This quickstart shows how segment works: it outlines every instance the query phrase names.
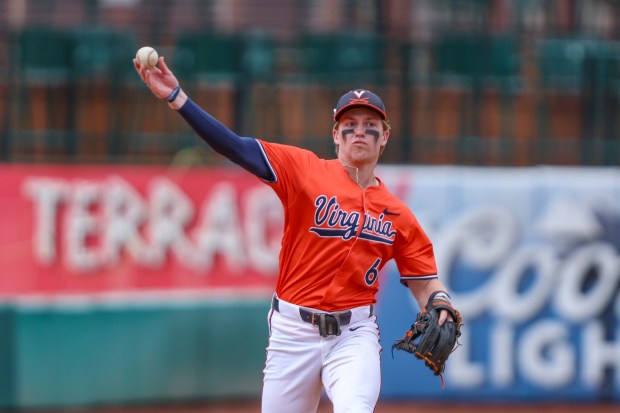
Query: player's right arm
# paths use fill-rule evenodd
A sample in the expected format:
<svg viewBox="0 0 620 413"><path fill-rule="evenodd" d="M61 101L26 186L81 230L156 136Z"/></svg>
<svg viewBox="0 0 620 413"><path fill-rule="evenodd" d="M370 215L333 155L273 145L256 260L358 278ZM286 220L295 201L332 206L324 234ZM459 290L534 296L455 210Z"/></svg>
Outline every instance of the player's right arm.
<svg viewBox="0 0 620 413"><path fill-rule="evenodd" d="M240 137L193 102L181 89L175 99L168 104L180 113L187 122L202 139L217 152L231 160L265 181L272 183L275 179L275 175L266 159L262 149L256 139L247 137ZM140 65L134 58L134 66L144 82L159 99L167 99L179 84L177 79L164 62L164 58L160 57L157 66L150 68Z"/></svg>

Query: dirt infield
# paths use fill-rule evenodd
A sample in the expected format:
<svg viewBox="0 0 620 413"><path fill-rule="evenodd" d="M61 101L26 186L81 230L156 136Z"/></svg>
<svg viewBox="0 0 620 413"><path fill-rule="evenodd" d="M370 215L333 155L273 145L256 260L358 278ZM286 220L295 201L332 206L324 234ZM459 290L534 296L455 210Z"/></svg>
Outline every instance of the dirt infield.
<svg viewBox="0 0 620 413"><path fill-rule="evenodd" d="M618 413L620 409L620 404L546 404L540 403L536 404L526 403L502 404L444 403L408 403L380 403L374 413L401 413L405 412L446 413L536 413L540 412L549 413ZM229 403L213 405L198 404L192 405L185 404L162 406L127 406L83 409L51 410L37 410L36 413L260 413L260 407L258 401L248 403ZM316 413L332 413L332 406L328 403L322 403ZM28 413L35 413L35 411L28 411Z"/></svg>

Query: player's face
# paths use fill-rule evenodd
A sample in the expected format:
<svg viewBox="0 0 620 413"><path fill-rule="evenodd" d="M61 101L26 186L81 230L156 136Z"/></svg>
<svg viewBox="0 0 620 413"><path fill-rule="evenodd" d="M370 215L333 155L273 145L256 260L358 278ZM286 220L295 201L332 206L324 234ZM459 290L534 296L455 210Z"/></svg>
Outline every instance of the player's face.
<svg viewBox="0 0 620 413"><path fill-rule="evenodd" d="M390 131L385 130L380 116L374 110L363 108L354 108L347 111L341 116L338 126L333 132L334 143L338 146L338 158L343 160L352 165L358 165L366 163L377 163L382 147L386 145Z"/></svg>

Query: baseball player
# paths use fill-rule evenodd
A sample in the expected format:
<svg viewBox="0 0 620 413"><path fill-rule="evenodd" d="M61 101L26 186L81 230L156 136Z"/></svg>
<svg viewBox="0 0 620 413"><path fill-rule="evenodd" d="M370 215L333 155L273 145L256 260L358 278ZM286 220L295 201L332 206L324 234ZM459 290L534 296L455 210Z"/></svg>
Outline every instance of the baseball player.
<svg viewBox="0 0 620 413"><path fill-rule="evenodd" d="M379 96L365 89L352 90L341 97L334 110L332 137L337 155L337 159L325 160L304 149L237 135L203 110L185 94L161 56L156 67L146 67L134 60L134 66L146 84L156 96L167 101L213 149L249 171L273 189L282 202L285 222L279 264L279 275L268 318L270 333L265 365L261 410L266 413L316 413L323 387L333 404L334 412L373 412L378 399L381 385L379 330L373 308L379 286L378 273L390 259L394 259L400 273L400 281L409 288L422 308L432 296L450 302L445 286L438 280L432 244L413 214L404 203L391 194L375 172L375 166L391 135L386 110ZM439 325L452 318L446 310L440 310Z"/></svg>

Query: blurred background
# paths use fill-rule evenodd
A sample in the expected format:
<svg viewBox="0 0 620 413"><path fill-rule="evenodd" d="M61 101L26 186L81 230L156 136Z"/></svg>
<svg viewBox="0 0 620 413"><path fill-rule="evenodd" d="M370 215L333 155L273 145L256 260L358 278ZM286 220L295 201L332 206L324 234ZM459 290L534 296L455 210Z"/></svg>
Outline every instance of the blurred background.
<svg viewBox="0 0 620 413"><path fill-rule="evenodd" d="M0 198L5 212L0 218L0 409L64 409L180 403L214 404L224 401L248 401L256 412L268 333L266 319L276 274L283 213L275 194L205 146L177 114L152 95L133 70L132 59L141 45L156 47L192 99L239 134L308 148L323 157L333 157L332 110L340 95L353 88L368 88L383 97L393 129L379 172L386 184L413 209L434 243L442 281L449 286L466 323L462 346L448 362L445 392L421 363L384 352L381 405L425 400L446 412L445 402L469 405L519 402L536 412L531 403L576 403L591 411L603 404L618 408L620 389L620 2L607 0L0 0ZM419 309L398 283L397 268L388 266L382 275L383 288L378 305L384 349L404 333Z"/></svg>
<svg viewBox="0 0 620 413"><path fill-rule="evenodd" d="M102 0L3 0L0 4L0 87L5 98L0 123L3 161L30 161L167 163L181 151L197 144L181 120L156 101L139 81L130 63L135 50L142 45L153 45L165 58L192 97L237 132L308 147L328 155L332 145L324 138L331 125L331 109L342 92L361 85L379 92L386 102L395 131L383 160L391 163L494 165L616 165L620 160L620 127L617 119L620 71L618 60L619 5L616 1L462 0L297 0L180 0L176 1Z"/></svg>

